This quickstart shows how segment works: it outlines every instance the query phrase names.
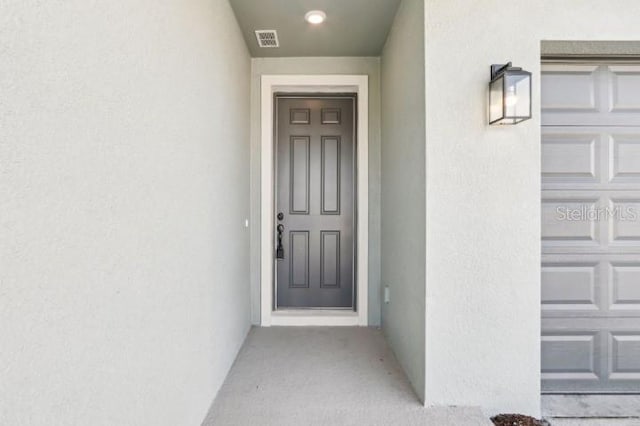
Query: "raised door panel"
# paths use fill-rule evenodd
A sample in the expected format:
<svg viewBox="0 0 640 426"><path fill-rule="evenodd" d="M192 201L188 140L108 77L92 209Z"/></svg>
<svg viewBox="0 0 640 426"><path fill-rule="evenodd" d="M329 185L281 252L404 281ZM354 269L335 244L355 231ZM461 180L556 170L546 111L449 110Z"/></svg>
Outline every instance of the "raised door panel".
<svg viewBox="0 0 640 426"><path fill-rule="evenodd" d="M542 81L541 106L543 113L565 113L569 112L594 113L600 111L599 80L597 72L598 67L594 65L583 65L563 66L545 65L542 69Z"/></svg>
<svg viewBox="0 0 640 426"><path fill-rule="evenodd" d="M595 191L578 190L572 191L555 191L547 190L542 193L541 209L542 229L542 248L544 253L592 253L611 254L640 253L640 191L607 190Z"/></svg>
<svg viewBox="0 0 640 426"><path fill-rule="evenodd" d="M543 190L640 190L640 128L615 126L611 127L603 126L592 127L584 126L550 126L542 128L541 153L541 178Z"/></svg>
<svg viewBox="0 0 640 426"><path fill-rule="evenodd" d="M608 198L608 208L603 212L609 222L609 233L608 243L612 250L624 250L635 249L640 251L640 194L629 193L612 193Z"/></svg>
<svg viewBox="0 0 640 426"><path fill-rule="evenodd" d="M309 288L309 258L310 254L309 249L309 231L292 231L288 234L290 235L289 254L289 287L294 288Z"/></svg>
<svg viewBox="0 0 640 426"><path fill-rule="evenodd" d="M571 65L551 64L543 64L542 71L541 109L543 126L640 126L640 65L575 64Z"/></svg>
<svg viewBox="0 0 640 426"><path fill-rule="evenodd" d="M603 182L601 161L602 135L598 132L582 129L545 128L542 133L542 179L543 189L596 188Z"/></svg>
<svg viewBox="0 0 640 426"><path fill-rule="evenodd" d="M613 311L627 311L625 312L635 311L640 318L640 258L633 260L619 260L615 258L610 262L609 271L610 269L609 279L609 300L610 302L609 309Z"/></svg>
<svg viewBox="0 0 640 426"><path fill-rule="evenodd" d="M340 231L321 231L321 248L320 271L321 275L320 280L320 286L326 288L335 288L340 287L340 259L341 261L340 248L341 244L340 237Z"/></svg>
<svg viewBox="0 0 640 426"><path fill-rule="evenodd" d="M608 149L609 177L609 181L613 184L625 184L640 188L640 131L636 132L624 132L615 130L608 136L609 151Z"/></svg>
<svg viewBox="0 0 640 426"><path fill-rule="evenodd" d="M564 262L556 260L555 262L551 261L543 262L541 279L542 285L542 311L558 311L562 310L579 311L591 311L599 309L600 299L599 289L600 273L599 264L587 261L572 261Z"/></svg>
<svg viewBox="0 0 640 426"><path fill-rule="evenodd" d="M573 192L544 192L542 202L542 242L544 250L557 249L565 250L569 248L594 249L601 248L602 244L601 236L602 232L602 225L589 219L590 212L598 210L600 203L597 194Z"/></svg>
<svg viewBox="0 0 640 426"><path fill-rule="evenodd" d="M309 136L292 136L290 143L290 160L289 164L290 170L290 214L309 214L310 190L310 153L311 149Z"/></svg>
<svg viewBox="0 0 640 426"><path fill-rule="evenodd" d="M544 393L556 393L577 392L581 393L636 392L640 389L640 318L636 317L623 318L593 317L582 316L573 318L542 318L542 387Z"/></svg>
<svg viewBox="0 0 640 426"><path fill-rule="evenodd" d="M556 332L542 334L542 380L575 380L597 382L601 374L601 370L598 360L598 345L596 344L597 332Z"/></svg>
<svg viewBox="0 0 640 426"><path fill-rule="evenodd" d="M305 125L310 124L310 118L311 114L310 109L306 108L290 108L290 124L301 125Z"/></svg>
<svg viewBox="0 0 640 426"><path fill-rule="evenodd" d="M608 79L609 95L609 111L614 114L627 113L636 113L636 124L640 126L640 65L617 65L606 67L606 74ZM630 119L634 119L633 114Z"/></svg>
<svg viewBox="0 0 640 426"><path fill-rule="evenodd" d="M340 176L341 156L341 142L339 136L322 136L321 142L321 214L340 214L341 182Z"/></svg>
<svg viewBox="0 0 640 426"><path fill-rule="evenodd" d="M610 368L609 379L613 381L640 380L640 331L634 331L632 332L614 332L610 333L609 338Z"/></svg>

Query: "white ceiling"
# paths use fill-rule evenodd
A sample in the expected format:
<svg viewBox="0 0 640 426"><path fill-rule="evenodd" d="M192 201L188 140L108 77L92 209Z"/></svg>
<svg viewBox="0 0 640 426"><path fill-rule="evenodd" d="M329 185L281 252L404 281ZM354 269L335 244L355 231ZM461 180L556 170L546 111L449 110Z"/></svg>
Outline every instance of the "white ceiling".
<svg viewBox="0 0 640 426"><path fill-rule="evenodd" d="M308 56L378 56L382 49L395 15L398 6L401 0L229 0L234 11L246 42L252 56L257 57ZM280 43L280 48L258 48L254 30L277 30ZM318 9L326 12L327 18L324 23L316 26L307 23L304 19L305 12Z"/></svg>

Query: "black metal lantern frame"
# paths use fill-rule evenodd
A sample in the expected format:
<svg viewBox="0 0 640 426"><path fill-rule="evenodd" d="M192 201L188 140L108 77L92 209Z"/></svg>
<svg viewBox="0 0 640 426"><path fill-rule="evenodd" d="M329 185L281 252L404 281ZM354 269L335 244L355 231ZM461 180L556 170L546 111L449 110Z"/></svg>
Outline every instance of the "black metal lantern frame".
<svg viewBox="0 0 640 426"><path fill-rule="evenodd" d="M513 67L511 62L504 64L497 64L491 65L491 79L489 85L489 125L498 124L503 125L516 124L531 118L532 105L531 102L531 73L519 67Z"/></svg>

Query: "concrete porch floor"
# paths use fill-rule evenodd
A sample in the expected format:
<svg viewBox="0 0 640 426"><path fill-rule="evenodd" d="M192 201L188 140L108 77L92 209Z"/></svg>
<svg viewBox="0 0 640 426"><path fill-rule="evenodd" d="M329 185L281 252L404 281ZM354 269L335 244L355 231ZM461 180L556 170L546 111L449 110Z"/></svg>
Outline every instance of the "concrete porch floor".
<svg viewBox="0 0 640 426"><path fill-rule="evenodd" d="M286 425L421 425L490 426L491 422L478 409L456 407L426 408L420 404L407 379L386 342L380 330L360 327L273 327L269 328L252 328L225 382L204 421L203 426Z"/></svg>
<svg viewBox="0 0 640 426"><path fill-rule="evenodd" d="M640 420L632 418L553 418L548 420L551 426L640 426Z"/></svg>

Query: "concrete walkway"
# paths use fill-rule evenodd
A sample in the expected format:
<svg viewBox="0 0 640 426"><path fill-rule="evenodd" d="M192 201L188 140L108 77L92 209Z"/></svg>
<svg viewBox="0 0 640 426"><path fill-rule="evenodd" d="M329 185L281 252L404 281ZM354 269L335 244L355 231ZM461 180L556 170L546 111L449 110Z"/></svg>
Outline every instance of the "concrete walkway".
<svg viewBox="0 0 640 426"><path fill-rule="evenodd" d="M273 327L252 329L234 365L203 423L204 426L244 426L333 425L338 426L375 425L491 426L491 422L476 408L451 407L427 409L420 404L407 379L379 330L368 328L334 327Z"/></svg>
<svg viewBox="0 0 640 426"><path fill-rule="evenodd" d="M565 395L542 395L542 410L545 416L552 426L640 426L640 395L590 395L569 394Z"/></svg>
<svg viewBox="0 0 640 426"><path fill-rule="evenodd" d="M636 418L565 418L553 418L548 420L552 426L640 426L640 419Z"/></svg>

